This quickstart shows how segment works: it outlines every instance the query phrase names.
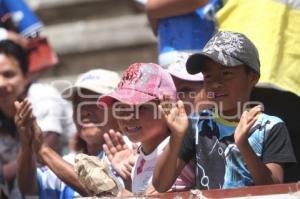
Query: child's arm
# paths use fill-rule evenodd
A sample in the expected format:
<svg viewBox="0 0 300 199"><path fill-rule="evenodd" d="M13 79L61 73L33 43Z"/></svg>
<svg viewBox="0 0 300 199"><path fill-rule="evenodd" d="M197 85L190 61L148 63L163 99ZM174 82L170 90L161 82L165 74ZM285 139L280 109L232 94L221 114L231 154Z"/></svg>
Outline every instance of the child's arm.
<svg viewBox="0 0 300 199"><path fill-rule="evenodd" d="M167 145L164 151L160 156L156 164L155 169L153 175L153 179L152 181L153 185L158 192L167 192L172 186L186 164L183 160L178 157L179 150L181 146L180 140L177 141L171 138L170 137L170 142L168 146Z"/></svg>
<svg viewBox="0 0 300 199"><path fill-rule="evenodd" d="M79 193L83 196L85 196L89 195L89 193L87 189L80 183L76 173L75 173L73 165L70 164L66 161L50 147L45 143L43 141L43 137L42 132L37 123L35 119L33 122L33 130L34 134L33 145L35 152L43 163L49 167L58 178L70 186Z"/></svg>
<svg viewBox="0 0 300 199"><path fill-rule="evenodd" d="M200 7L204 6L208 1L209 0L148 0L147 4L146 5L146 10L149 17L150 18L157 18L155 19L167 17L176 16L189 13L190 12L192 12Z"/></svg>
<svg viewBox="0 0 300 199"><path fill-rule="evenodd" d="M167 123L170 130L171 130L171 134L169 144L164 150L164 151L160 156L156 164L153 176L153 184L157 191L161 192L165 192L169 190L181 172L185 165L185 162L180 158L178 156L183 138L187 130L188 126L188 120L187 115L184 109L183 101L178 101L177 104L172 107L170 111L166 111L160 104L159 109Z"/></svg>
<svg viewBox="0 0 300 199"><path fill-rule="evenodd" d="M235 142L241 153L252 176L255 185L259 185L279 183L283 182L283 168L280 164L272 163L264 164L261 159L257 156L251 147L248 141L248 134L250 129L254 124L262 110L262 107L256 106L250 110L243 113L234 135Z"/></svg>

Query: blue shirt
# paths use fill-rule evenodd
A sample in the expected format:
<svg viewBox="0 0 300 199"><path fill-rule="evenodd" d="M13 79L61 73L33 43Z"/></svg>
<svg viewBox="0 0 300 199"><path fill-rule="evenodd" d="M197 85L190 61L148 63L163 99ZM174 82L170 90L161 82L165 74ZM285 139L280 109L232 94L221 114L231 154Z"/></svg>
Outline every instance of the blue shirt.
<svg viewBox="0 0 300 199"><path fill-rule="evenodd" d="M47 166L40 168L37 169L37 173L39 190L39 199L72 199L76 196L80 196L80 195L58 178ZM64 157L64 158L68 163L74 164L74 162L76 154L75 153L71 153ZM104 158L104 154L102 150L97 156L100 159Z"/></svg>
<svg viewBox="0 0 300 199"><path fill-rule="evenodd" d="M23 35L31 35L32 33L39 32L39 31L42 27L42 23L39 19L35 14L36 13L32 12L25 2L24 0L0 0L0 17L3 17L4 15L9 13L13 15L13 17L16 21L13 22L16 24L17 32Z"/></svg>
<svg viewBox="0 0 300 199"><path fill-rule="evenodd" d="M158 25L158 32L160 60L160 64L164 65L172 63L174 58L172 52L181 51L189 52L198 51L202 49L207 42L212 36L216 30L215 13L222 5L222 0L210 0L206 5L188 14L170 17L160 19Z"/></svg>

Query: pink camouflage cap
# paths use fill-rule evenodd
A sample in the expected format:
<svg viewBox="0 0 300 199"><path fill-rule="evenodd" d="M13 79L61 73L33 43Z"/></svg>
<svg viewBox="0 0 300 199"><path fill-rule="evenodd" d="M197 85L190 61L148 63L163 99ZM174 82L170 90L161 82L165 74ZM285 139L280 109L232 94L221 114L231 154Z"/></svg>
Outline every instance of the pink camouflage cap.
<svg viewBox="0 0 300 199"><path fill-rule="evenodd" d="M128 68L123 74L120 82L115 92L110 93L106 95L101 96L98 101L98 105L101 106L101 103L111 106L115 101L119 101L126 104L135 105L142 104L158 98L163 95L168 95L171 101L176 102L176 89L174 84L172 78L169 73L160 66L156 64L152 63L135 63L128 67Z"/></svg>
<svg viewBox="0 0 300 199"><path fill-rule="evenodd" d="M166 69L172 76L182 80L193 82L201 82L204 80L203 75L202 73L193 74L193 75L188 73L185 65L187 60L192 54L193 53L182 52L178 52L176 56L175 61L167 65Z"/></svg>

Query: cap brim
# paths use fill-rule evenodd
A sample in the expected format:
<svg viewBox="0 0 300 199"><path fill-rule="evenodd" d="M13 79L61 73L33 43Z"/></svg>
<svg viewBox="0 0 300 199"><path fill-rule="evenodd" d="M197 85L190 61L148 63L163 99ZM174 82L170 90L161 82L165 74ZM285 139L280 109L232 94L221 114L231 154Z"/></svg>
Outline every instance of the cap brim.
<svg viewBox="0 0 300 199"><path fill-rule="evenodd" d="M72 86L63 90L61 94L64 99L68 100L72 100L74 96L78 91L80 89L85 89L96 93L100 95L104 94L102 93L108 93L106 92L99 91L99 89L94 89L90 87L83 86L77 87L79 86Z"/></svg>
<svg viewBox="0 0 300 199"><path fill-rule="evenodd" d="M206 59L210 59L215 60L213 59L204 53L197 53L192 55L187 59L186 66L187 72L191 74L196 74L200 72L202 72L203 65L202 64Z"/></svg>
<svg viewBox="0 0 300 199"><path fill-rule="evenodd" d="M156 96L149 95L135 90L127 89L120 89L115 92L110 93L106 95L99 97L98 102L98 106L101 107L103 106L103 103L108 106L110 107L113 105L114 101L119 101L126 104L135 105L143 104L157 98Z"/></svg>
<svg viewBox="0 0 300 199"><path fill-rule="evenodd" d="M203 64L205 60L210 59L222 65L222 66L233 67L243 64L241 61L232 57L230 58L235 61L233 62L235 63L231 63L231 65L224 63L221 62L218 58L211 54L207 54L204 52L200 52L202 53L197 53L190 56L187 61L186 64L186 68L189 74L196 74L200 72L202 72L204 64L203 66Z"/></svg>
<svg viewBox="0 0 300 199"><path fill-rule="evenodd" d="M172 76L182 80L194 82L202 82L204 80L203 77L202 73L194 74L183 74L179 72L169 71L169 72L171 75Z"/></svg>

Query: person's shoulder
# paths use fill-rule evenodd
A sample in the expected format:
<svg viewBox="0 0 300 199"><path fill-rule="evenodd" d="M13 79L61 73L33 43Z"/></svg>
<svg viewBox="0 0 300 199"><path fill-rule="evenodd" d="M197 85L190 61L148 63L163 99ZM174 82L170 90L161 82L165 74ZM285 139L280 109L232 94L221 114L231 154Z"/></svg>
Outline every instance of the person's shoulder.
<svg viewBox="0 0 300 199"><path fill-rule="evenodd" d="M29 88L27 93L27 97L32 104L33 106L34 113L38 113L41 110L47 110L47 111L51 110L50 113L52 110L53 106L55 106L55 112L61 111L59 112L63 113L65 111L70 112L72 108L71 107L69 103L63 98L61 94L56 88L49 84L36 83L32 83Z"/></svg>
<svg viewBox="0 0 300 199"><path fill-rule="evenodd" d="M76 163L75 162L76 153L75 152L71 152L63 156L63 159L69 163L72 164Z"/></svg>
<svg viewBox="0 0 300 199"><path fill-rule="evenodd" d="M265 139L271 135L275 135L274 132L280 133L284 133L284 135L287 131L288 133L287 128L284 122L281 118L263 113L261 113L258 118L257 120L252 127L249 134L250 134L249 137L261 139Z"/></svg>
<svg viewBox="0 0 300 199"><path fill-rule="evenodd" d="M265 113L261 113L254 125L255 126L265 127L266 129L270 129L274 127L275 125L280 124L285 125L284 121L280 118L276 116L269 115Z"/></svg>
<svg viewBox="0 0 300 199"><path fill-rule="evenodd" d="M54 87L49 84L37 83L32 83L29 88L27 94L28 98L44 98L46 97L57 98L61 99L62 98L60 92Z"/></svg>
<svg viewBox="0 0 300 199"><path fill-rule="evenodd" d="M156 160L159 155L163 152L164 148L168 145L170 137L170 136L166 137L152 152L148 154L144 154L143 150L142 149L142 145L140 145L140 147L138 149L140 155L139 155L138 159L143 159L147 161L151 161Z"/></svg>

